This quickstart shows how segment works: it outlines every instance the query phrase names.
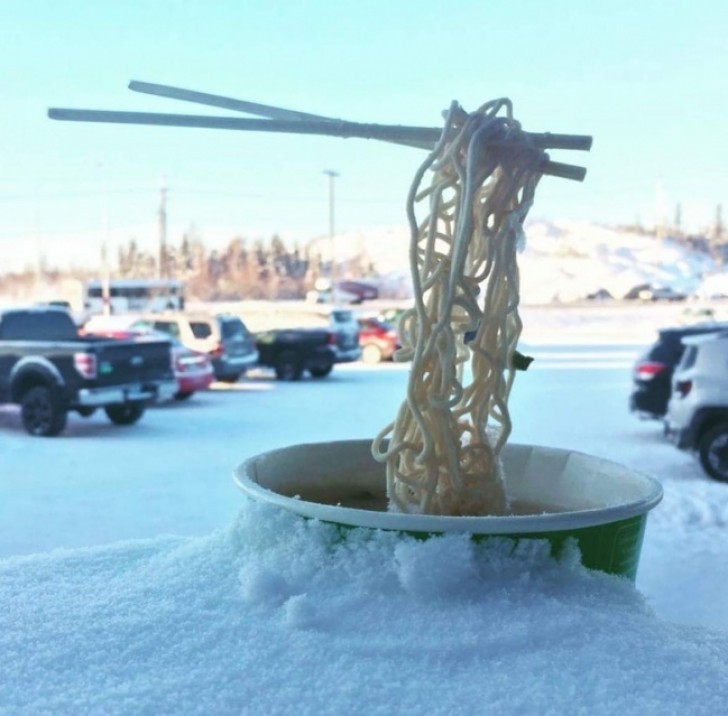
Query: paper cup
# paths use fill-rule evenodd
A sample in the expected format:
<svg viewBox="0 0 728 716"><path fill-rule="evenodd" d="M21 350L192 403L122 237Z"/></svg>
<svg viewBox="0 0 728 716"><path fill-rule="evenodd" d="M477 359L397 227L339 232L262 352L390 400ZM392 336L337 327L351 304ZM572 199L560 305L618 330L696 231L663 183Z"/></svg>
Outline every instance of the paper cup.
<svg viewBox="0 0 728 716"><path fill-rule="evenodd" d="M661 484L647 475L608 460L568 450L517 444L507 445L502 453L507 494L517 514L501 516L445 516L405 514L387 511L385 466L373 459L369 439L295 445L254 456L234 471L235 482L244 493L256 500L276 505L304 517L336 524L344 529L355 528L394 530L424 538L449 533L467 533L477 540L499 537L517 540L547 540L556 556L567 539L576 539L586 567L635 579L648 512L662 499Z"/></svg>

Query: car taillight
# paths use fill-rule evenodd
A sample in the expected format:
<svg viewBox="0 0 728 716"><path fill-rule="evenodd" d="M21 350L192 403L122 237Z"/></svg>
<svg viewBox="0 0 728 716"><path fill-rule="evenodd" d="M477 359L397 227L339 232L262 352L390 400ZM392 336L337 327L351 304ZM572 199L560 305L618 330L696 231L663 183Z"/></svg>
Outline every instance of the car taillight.
<svg viewBox="0 0 728 716"><path fill-rule="evenodd" d="M176 372L183 372L188 370L192 370L196 367L200 367L204 365L207 359L203 356L181 352L175 356L175 364Z"/></svg>
<svg viewBox="0 0 728 716"><path fill-rule="evenodd" d="M173 369L175 373L183 372L186 368L184 358L184 353L177 351L172 351L172 357Z"/></svg>
<svg viewBox="0 0 728 716"><path fill-rule="evenodd" d="M683 398L687 396L690 392L693 386L693 382L689 380L684 380L682 381L676 381L675 386L675 392L679 394Z"/></svg>
<svg viewBox="0 0 728 716"><path fill-rule="evenodd" d="M658 362L646 361L637 364L635 368L635 377L640 380L649 380L653 379L667 368L666 364Z"/></svg>
<svg viewBox="0 0 728 716"><path fill-rule="evenodd" d="M96 356L93 354L79 352L73 354L74 367L81 376L87 379L95 379L97 376L97 363Z"/></svg>
<svg viewBox="0 0 728 716"><path fill-rule="evenodd" d="M224 352L224 348L222 343L218 343L207 353L213 358L222 356Z"/></svg>
<svg viewBox="0 0 728 716"><path fill-rule="evenodd" d="M336 334L329 332L328 334L327 343L328 345L332 345L333 346L337 345Z"/></svg>

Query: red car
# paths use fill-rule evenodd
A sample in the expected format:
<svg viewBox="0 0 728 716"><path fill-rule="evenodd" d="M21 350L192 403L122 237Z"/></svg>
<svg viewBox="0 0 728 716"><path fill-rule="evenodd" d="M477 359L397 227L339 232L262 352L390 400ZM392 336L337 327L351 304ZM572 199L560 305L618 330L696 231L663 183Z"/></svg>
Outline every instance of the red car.
<svg viewBox="0 0 728 716"><path fill-rule="evenodd" d="M190 349L172 339L172 352L174 373L178 383L178 391L174 396L176 400L183 400L189 398L194 392L207 389L214 380L214 372L212 363L207 355Z"/></svg>
<svg viewBox="0 0 728 716"><path fill-rule="evenodd" d="M366 363L374 364L391 359L394 353L400 345L397 331L392 324L375 317L361 317L357 319L359 324L359 343L362 350L361 360Z"/></svg>
<svg viewBox="0 0 728 716"><path fill-rule="evenodd" d="M138 331L131 327L121 327L125 324L117 316L115 321L110 321L106 324L100 321L92 321L80 331L85 334L98 335L113 338L137 338L142 341L145 336L163 337L170 342L174 373L178 386L178 390L174 397L178 400L185 400L192 396L194 392L207 389L214 380L214 373L212 363L207 355L190 349L166 334L155 333L148 331Z"/></svg>

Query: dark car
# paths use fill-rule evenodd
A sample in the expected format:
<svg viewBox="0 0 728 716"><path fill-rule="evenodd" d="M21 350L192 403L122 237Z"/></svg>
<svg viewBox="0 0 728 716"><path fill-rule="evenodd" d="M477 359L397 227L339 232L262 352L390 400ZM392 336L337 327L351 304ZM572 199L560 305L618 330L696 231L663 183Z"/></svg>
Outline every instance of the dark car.
<svg viewBox="0 0 728 716"><path fill-rule="evenodd" d="M666 328L659 331L657 340L637 361L633 370L633 388L630 398L630 410L642 417L654 419L661 419L665 416L670 395L673 372L680 360L684 350L682 342L683 337L728 331L728 323L716 322Z"/></svg>

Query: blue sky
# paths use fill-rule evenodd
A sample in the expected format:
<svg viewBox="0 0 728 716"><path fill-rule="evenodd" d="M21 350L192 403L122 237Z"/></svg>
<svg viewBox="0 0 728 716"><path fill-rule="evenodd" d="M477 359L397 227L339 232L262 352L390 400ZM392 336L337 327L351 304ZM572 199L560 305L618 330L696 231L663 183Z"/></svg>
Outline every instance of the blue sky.
<svg viewBox="0 0 728 716"><path fill-rule="evenodd" d="M211 244L236 234L254 238L277 234L299 242L328 232L328 184L323 169L336 169L336 231L342 233L404 224L404 200L413 174L424 155L418 150L368 141L201 130L53 122L45 116L48 106L228 115L233 113L130 92L126 85L133 79L176 86L359 121L440 126L442 110L454 99L470 110L495 96L511 97L517 117L528 130L593 134L593 151L573 157L553 152L553 159L586 163L590 171L584 184L544 178L531 217L586 220L612 224L654 221L656 197L669 219L680 201L687 224L709 225L718 204L725 201L728 152L723 134L728 112L728 52L725 41L728 13L725 5L705 0L658 2L551 1L405 2L362 0L358 3L170 0L91 3L87 0L3 0L0 135L0 269L42 250L55 261L96 261L102 235L112 243L134 236L141 244L154 244L160 183L168 184L169 241L175 242L191 226Z"/></svg>

